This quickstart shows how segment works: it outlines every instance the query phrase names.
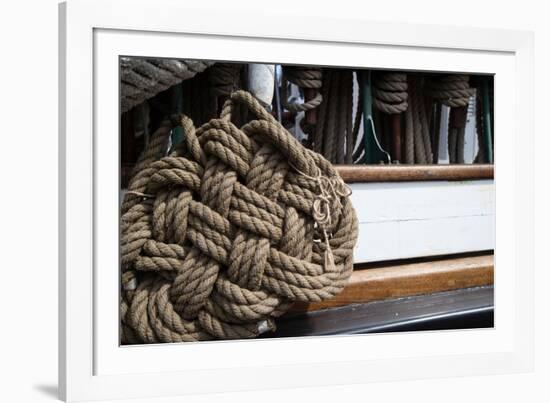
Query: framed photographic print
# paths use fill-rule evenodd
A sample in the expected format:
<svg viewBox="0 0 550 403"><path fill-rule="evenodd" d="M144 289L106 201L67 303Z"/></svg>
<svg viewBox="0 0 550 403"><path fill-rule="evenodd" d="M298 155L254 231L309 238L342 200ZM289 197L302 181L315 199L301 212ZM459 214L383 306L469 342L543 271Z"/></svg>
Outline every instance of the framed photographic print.
<svg viewBox="0 0 550 403"><path fill-rule="evenodd" d="M194 9L169 1L70 1L60 6L60 393L66 401L177 395L266 388L326 385L434 377L529 371L533 364L533 181L532 34L526 32L375 22L354 18L329 20L289 15L275 19L254 10L236 7L229 13Z"/></svg>

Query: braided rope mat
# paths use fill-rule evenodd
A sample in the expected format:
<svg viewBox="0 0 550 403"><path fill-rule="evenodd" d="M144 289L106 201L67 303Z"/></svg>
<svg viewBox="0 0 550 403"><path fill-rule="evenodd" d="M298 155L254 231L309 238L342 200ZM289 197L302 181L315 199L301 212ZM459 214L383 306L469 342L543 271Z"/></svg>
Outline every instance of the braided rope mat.
<svg viewBox="0 0 550 403"><path fill-rule="evenodd" d="M147 59L131 57L122 57L120 61L121 89L121 113L125 112L139 104L174 85L179 83L184 80L189 79L201 72L215 62L188 60L164 59Z"/></svg>
<svg viewBox="0 0 550 403"><path fill-rule="evenodd" d="M121 254L122 276L121 310L122 344L193 341L215 339L251 338L275 328L274 318L280 315L295 301L319 301L331 298L342 290L352 272L353 250L357 240L358 222L343 182L329 162L319 155L305 148L295 139L247 92L237 90L224 105L220 118L211 120L196 130L189 118L180 115L167 121L158 129L136 167L122 206L121 229ZM174 125L182 125L185 134L183 142L166 155L168 138ZM234 111L245 106L256 118L240 128L231 123Z"/></svg>

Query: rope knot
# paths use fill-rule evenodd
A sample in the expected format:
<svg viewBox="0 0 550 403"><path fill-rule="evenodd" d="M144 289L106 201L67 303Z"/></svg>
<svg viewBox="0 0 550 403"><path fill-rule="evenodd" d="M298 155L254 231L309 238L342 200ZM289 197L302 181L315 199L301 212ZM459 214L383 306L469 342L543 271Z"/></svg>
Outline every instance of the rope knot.
<svg viewBox="0 0 550 403"><path fill-rule="evenodd" d="M135 340L148 343L218 339L250 338L274 328L274 319L282 314L295 301L317 301L333 297L343 286L351 273L353 248L357 238L357 219L348 197L351 191L324 158L306 149L277 122L251 94L237 90L224 104L220 116L196 129L189 118L181 116L170 121L179 123L184 130L184 145L164 156L171 125L163 125L153 136L150 143L156 149L147 149L138 163L123 204L121 220L122 288L121 314L124 342ZM241 127L235 125L233 116L245 106L256 118Z"/></svg>
<svg viewBox="0 0 550 403"><path fill-rule="evenodd" d="M330 244L330 240L333 235L332 230L333 204L340 210L343 208L341 198L347 199L352 193L351 188L343 181L339 175L335 175L328 177L323 174L318 166L317 171L315 176L310 176L294 167L298 174L303 176L308 179L314 181L318 190L318 194L315 197L312 204L312 216L315 222L315 225L322 234L322 239L314 239L314 242L320 242L324 241L325 245L324 259L325 263L325 268L328 272L334 270L334 256Z"/></svg>

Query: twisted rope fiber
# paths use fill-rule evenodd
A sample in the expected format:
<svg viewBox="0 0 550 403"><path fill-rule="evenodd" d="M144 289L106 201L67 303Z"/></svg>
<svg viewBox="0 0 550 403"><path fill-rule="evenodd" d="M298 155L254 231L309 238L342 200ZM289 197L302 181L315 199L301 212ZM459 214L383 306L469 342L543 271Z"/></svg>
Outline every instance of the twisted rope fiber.
<svg viewBox="0 0 550 403"><path fill-rule="evenodd" d="M373 75L373 106L385 113L392 114L397 114L402 113L408 109L408 93L407 76L403 73L391 73L385 72L383 73L378 73Z"/></svg>
<svg viewBox="0 0 550 403"><path fill-rule="evenodd" d="M437 77L433 77L428 80L426 84L426 94L434 100L450 107L456 107L467 106L470 98L475 94L475 89L469 86L469 75L461 75L455 74L453 75L446 75Z"/></svg>
<svg viewBox="0 0 550 403"><path fill-rule="evenodd" d="M319 108L318 121L313 134L313 149L321 154L331 162L340 164L353 162L353 151L357 134L358 126L354 125L353 116L353 86L354 78L352 70L340 69L334 71L326 70L322 86L322 94L324 101Z"/></svg>
<svg viewBox="0 0 550 403"><path fill-rule="evenodd" d="M191 78L203 71L209 66L213 64L213 62L186 60L160 59L150 59L122 57L120 62L121 84L121 112L125 112L139 104L174 85Z"/></svg>
<svg viewBox="0 0 550 403"><path fill-rule="evenodd" d="M416 163L421 164L431 164L433 159L429 132L429 125L427 115L427 110L424 97L422 93L422 82L420 77L414 76L410 76L408 85L409 97L409 106L405 112L405 163L410 164Z"/></svg>
<svg viewBox="0 0 550 403"><path fill-rule="evenodd" d="M294 112L307 111L318 107L323 102L323 96L319 90L322 86L322 70L318 68L295 66L291 67L286 67L284 71L284 78L285 82L282 88L282 92L283 106L288 110ZM310 88L316 90L313 98L305 102L301 103L288 102L286 81L290 82L301 88Z"/></svg>
<svg viewBox="0 0 550 403"><path fill-rule="evenodd" d="M225 99L229 97L232 92L242 88L241 78L240 75L244 65L236 63L217 63L208 69L208 87L209 85L208 97L211 103L210 108L210 118L216 117L220 109L219 107ZM222 102L219 102L221 97Z"/></svg>
<svg viewBox="0 0 550 403"><path fill-rule="evenodd" d="M122 206L121 237L122 294L120 311L123 344L193 341L215 339L251 338L275 328L274 318L281 316L293 301L313 302L328 299L340 292L352 271L353 251L357 238L358 222L344 184L330 163L318 154L306 149L295 139L247 92L237 90L225 103L220 116L196 129L190 119L182 115L165 122L156 132L136 167ZM182 126L185 134L183 143L165 155L170 130L177 125ZM256 118L239 128L232 123L234 111L245 106Z"/></svg>
<svg viewBox="0 0 550 403"><path fill-rule="evenodd" d="M427 95L431 97L435 101L453 108L467 108L471 97L475 95L475 89L470 87L468 75L452 74L454 75L446 75L428 80L426 87ZM448 129L448 147L450 163L464 163L464 140L466 121L466 114L464 110L464 119L458 125L450 119Z"/></svg>

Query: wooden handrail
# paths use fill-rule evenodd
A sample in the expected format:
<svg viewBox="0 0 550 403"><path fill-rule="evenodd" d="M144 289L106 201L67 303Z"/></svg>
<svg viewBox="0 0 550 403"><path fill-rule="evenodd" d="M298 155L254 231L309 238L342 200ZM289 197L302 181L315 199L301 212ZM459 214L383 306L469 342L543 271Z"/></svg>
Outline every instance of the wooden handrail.
<svg viewBox="0 0 550 403"><path fill-rule="evenodd" d="M489 179L494 179L494 166L491 164L466 164L462 165L336 165L335 168L346 183L374 182L436 181L434 180L449 181Z"/></svg>
<svg viewBox="0 0 550 403"><path fill-rule="evenodd" d="M369 269L355 270L352 274L348 284L341 293L329 300L316 303L295 303L290 312L300 312L311 311L379 300L411 296L493 284L493 277L494 255L481 255L417 263L401 264Z"/></svg>
<svg viewBox="0 0 550 403"><path fill-rule="evenodd" d="M485 179L493 179L494 175L494 166L490 164L474 164L470 165L335 165L335 168L346 183L375 182L395 182L418 181L433 181L437 180L446 181L474 180ZM121 183L124 188L127 184L133 167L133 164L126 164L121 166Z"/></svg>

